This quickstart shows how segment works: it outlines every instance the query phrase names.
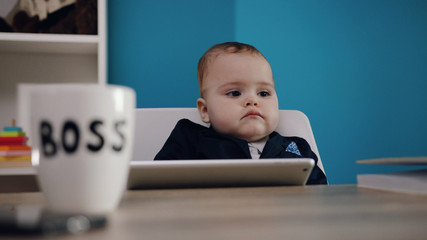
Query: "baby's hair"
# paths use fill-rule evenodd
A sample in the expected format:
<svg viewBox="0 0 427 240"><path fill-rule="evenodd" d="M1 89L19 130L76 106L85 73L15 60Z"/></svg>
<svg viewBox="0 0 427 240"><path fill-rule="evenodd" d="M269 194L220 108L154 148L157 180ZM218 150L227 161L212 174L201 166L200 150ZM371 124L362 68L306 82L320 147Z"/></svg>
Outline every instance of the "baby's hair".
<svg viewBox="0 0 427 240"><path fill-rule="evenodd" d="M214 59L214 58L223 53L248 53L256 55L261 56L265 59L265 58L261 52L253 46L248 44L236 42L226 42L224 43L217 44L208 49L205 53L200 59L198 63L197 72L197 76L200 90L200 94L202 94L202 84L205 76L208 70L208 63Z"/></svg>

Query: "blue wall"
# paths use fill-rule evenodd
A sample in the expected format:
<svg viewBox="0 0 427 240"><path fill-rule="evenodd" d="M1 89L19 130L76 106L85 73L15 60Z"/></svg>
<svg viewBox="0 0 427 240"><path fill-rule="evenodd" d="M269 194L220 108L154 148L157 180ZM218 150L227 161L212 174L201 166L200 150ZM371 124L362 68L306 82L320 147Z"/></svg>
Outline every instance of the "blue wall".
<svg viewBox="0 0 427 240"><path fill-rule="evenodd" d="M116 1L110 0L108 4L109 24L109 83L132 86L138 93L138 107L194 107L198 94L196 67L198 59L206 49L215 43L235 40L252 44L261 50L271 63L277 87L281 109L299 109L306 113L310 119L327 174L332 184L355 183L357 173L377 172L383 170L374 166L359 166L354 163L359 159L382 157L427 155L427 14L427 0L394 1L308 0L304 1L256 0L215 1L211 0L176 1L170 0Z"/></svg>
<svg viewBox="0 0 427 240"><path fill-rule="evenodd" d="M169 0L129 0L125 1L108 0L108 25L109 83L126 85L134 88L137 93L137 107L195 107L196 100L199 96L196 71L198 59L213 44L234 39L234 2L225 0L219 1L213 1L187 0L183 1Z"/></svg>

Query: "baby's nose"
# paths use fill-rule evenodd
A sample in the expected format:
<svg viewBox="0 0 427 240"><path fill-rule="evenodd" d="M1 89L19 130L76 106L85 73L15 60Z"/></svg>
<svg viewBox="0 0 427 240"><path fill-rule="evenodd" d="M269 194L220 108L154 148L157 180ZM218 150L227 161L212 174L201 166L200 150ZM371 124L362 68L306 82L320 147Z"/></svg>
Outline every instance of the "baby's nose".
<svg viewBox="0 0 427 240"><path fill-rule="evenodd" d="M258 106L258 102L256 98L254 97L248 97L246 100L246 101L245 105L248 106Z"/></svg>

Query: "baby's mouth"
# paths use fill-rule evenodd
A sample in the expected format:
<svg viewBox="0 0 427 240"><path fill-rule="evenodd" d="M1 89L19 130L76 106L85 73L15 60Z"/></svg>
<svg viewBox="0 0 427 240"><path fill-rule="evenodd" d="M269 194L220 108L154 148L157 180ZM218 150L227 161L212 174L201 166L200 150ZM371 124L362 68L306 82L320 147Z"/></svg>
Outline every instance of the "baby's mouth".
<svg viewBox="0 0 427 240"><path fill-rule="evenodd" d="M250 117L248 118L252 118L261 117L262 119L262 116L259 112L252 110L248 112L242 117L242 119L245 118Z"/></svg>

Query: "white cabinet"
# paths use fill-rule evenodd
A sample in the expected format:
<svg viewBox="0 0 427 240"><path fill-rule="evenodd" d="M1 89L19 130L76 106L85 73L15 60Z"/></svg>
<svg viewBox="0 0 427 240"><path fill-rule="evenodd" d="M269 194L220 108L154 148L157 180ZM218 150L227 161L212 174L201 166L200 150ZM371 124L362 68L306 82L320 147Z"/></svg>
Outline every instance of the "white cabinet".
<svg viewBox="0 0 427 240"><path fill-rule="evenodd" d="M18 119L17 98L18 84L23 83L35 84L38 83L91 83L106 84L106 66L107 62L106 51L106 0L98 0L98 35L42 34L18 33L0 33L0 127L10 125L12 119Z"/></svg>

